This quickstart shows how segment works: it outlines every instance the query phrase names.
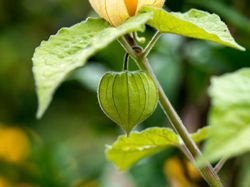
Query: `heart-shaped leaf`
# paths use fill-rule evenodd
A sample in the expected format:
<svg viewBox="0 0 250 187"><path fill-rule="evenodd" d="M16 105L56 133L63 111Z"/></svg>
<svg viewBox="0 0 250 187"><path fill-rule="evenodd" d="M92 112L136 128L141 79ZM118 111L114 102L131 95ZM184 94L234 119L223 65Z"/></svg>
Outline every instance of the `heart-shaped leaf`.
<svg viewBox="0 0 250 187"><path fill-rule="evenodd" d="M152 17L152 11L139 15L130 19L122 25L116 28L112 27L102 19L98 19L90 18L85 21L68 28L64 28L58 31L56 35L50 37L48 41L43 41L39 47L35 51L33 58L33 71L36 83L37 94L39 101L39 107L37 116L41 117L47 108L57 87L62 83L66 76L74 70L84 65L88 59L90 57L100 50L104 48L112 42L127 33L138 31L143 31L145 23Z"/></svg>

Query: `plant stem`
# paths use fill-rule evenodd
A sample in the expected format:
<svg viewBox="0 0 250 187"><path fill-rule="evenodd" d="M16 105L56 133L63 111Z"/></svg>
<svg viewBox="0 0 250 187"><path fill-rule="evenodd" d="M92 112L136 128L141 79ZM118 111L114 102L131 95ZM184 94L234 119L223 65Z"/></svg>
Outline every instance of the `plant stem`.
<svg viewBox="0 0 250 187"><path fill-rule="evenodd" d="M145 48L142 55L145 57L147 57L150 52L155 45L159 38L160 38L161 34L159 31L157 31L151 40Z"/></svg>
<svg viewBox="0 0 250 187"><path fill-rule="evenodd" d="M129 55L127 52L124 57L123 71L130 69L129 68Z"/></svg>
<svg viewBox="0 0 250 187"><path fill-rule="evenodd" d="M216 173L220 173L219 172L225 164L227 160L226 158L222 158L217 164L214 169Z"/></svg>
<svg viewBox="0 0 250 187"><path fill-rule="evenodd" d="M203 155L202 154L197 145L195 144L180 118L172 106L170 102L160 84L156 78L153 72L146 59L145 58L146 62L140 61L138 63L141 69L149 73L155 82L158 88L159 92L160 102L163 109L173 127L180 136L182 139L184 143L194 158L196 157L200 157ZM216 187L221 187L222 185L218 176L215 172L213 168L210 163L206 162L206 167L201 169L201 173L206 180L211 186Z"/></svg>
<svg viewBox="0 0 250 187"><path fill-rule="evenodd" d="M202 154L197 145L195 144L180 118L174 109L166 95L164 91L156 77L151 67L148 62L147 58L143 55L145 54L137 50L133 50L138 48L129 35L126 36L120 39L120 42L125 49L131 56L133 58L134 58L139 68L148 73L154 81L158 89L160 102L162 108L169 120L176 132L179 134L183 141L186 147L191 154L193 158L202 156ZM209 162L206 162L206 167L200 169L200 171L203 177L208 183L212 187L223 187L222 183L221 183L220 179Z"/></svg>
<svg viewBox="0 0 250 187"><path fill-rule="evenodd" d="M192 163L195 164L195 160L193 156L190 152L185 144L181 144L179 147L180 149Z"/></svg>

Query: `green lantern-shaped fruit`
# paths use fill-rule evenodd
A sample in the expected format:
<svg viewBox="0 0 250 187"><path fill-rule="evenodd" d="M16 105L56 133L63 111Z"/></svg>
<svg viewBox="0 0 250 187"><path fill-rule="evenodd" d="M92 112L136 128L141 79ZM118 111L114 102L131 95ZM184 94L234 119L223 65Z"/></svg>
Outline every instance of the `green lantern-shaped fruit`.
<svg viewBox="0 0 250 187"><path fill-rule="evenodd" d="M98 95L99 103L102 109L107 116L121 127L128 135L135 126L143 121L151 115L154 111L157 105L159 97L157 88L153 81L151 77L144 72L140 71L131 72L127 71L121 72L109 72L104 75L101 81L99 86Z"/></svg>

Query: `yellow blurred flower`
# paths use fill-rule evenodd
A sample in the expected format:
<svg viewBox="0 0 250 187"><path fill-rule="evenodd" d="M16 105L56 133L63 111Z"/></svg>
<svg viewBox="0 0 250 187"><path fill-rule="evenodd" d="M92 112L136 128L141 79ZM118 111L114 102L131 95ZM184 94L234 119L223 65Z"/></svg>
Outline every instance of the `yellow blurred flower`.
<svg viewBox="0 0 250 187"><path fill-rule="evenodd" d="M0 176L0 187L11 187L11 184L4 178Z"/></svg>
<svg viewBox="0 0 250 187"><path fill-rule="evenodd" d="M193 181L198 181L202 179L200 173L198 171L193 165L190 161L186 161L186 167L189 175L191 179L195 180Z"/></svg>
<svg viewBox="0 0 250 187"><path fill-rule="evenodd" d="M196 184L187 177L186 174L190 175L190 172L196 172L196 171L193 167L191 171L190 168L193 166L189 165L187 172L189 173L186 173L184 167L185 167L182 162L177 156L165 161L164 168L164 172L166 176L167 177L171 187L198 187L198 185Z"/></svg>
<svg viewBox="0 0 250 187"><path fill-rule="evenodd" d="M108 21L111 25L116 26L120 25L122 23L130 17L136 15L136 13L146 6L151 6L155 7L160 8L163 6L165 0L89 0L91 5L98 14L103 18Z"/></svg>
<svg viewBox="0 0 250 187"><path fill-rule="evenodd" d="M8 127L1 127L0 125L0 159L10 162L18 163L19 162L23 161L28 157L30 149L29 141L27 136L22 130L18 128Z"/></svg>
<svg viewBox="0 0 250 187"><path fill-rule="evenodd" d="M16 183L18 184L14 183L13 183L9 181L3 177L0 176L0 187L37 187L29 184L23 183Z"/></svg>

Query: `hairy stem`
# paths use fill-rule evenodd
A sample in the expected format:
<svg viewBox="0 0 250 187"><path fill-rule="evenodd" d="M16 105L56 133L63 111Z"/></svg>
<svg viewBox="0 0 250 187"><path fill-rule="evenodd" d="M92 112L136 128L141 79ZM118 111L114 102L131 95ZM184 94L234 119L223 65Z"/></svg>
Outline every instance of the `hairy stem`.
<svg viewBox="0 0 250 187"><path fill-rule="evenodd" d="M126 36L121 38L120 42L125 49L131 56L136 62L140 69L141 69L149 74L154 81L158 89L159 93L160 103L162 108L169 120L175 131L179 134L183 141L187 149L191 154L193 158L194 161L196 157L200 157L203 155L202 154L198 147L194 142L191 137L185 126L173 107L170 102L159 82L156 77L151 67L148 62L147 58L146 58L144 53L143 52L137 49L140 49L129 35ZM206 162L206 167L200 169L201 174L211 187L223 187L223 186L217 174L214 170L212 166L209 162Z"/></svg>

